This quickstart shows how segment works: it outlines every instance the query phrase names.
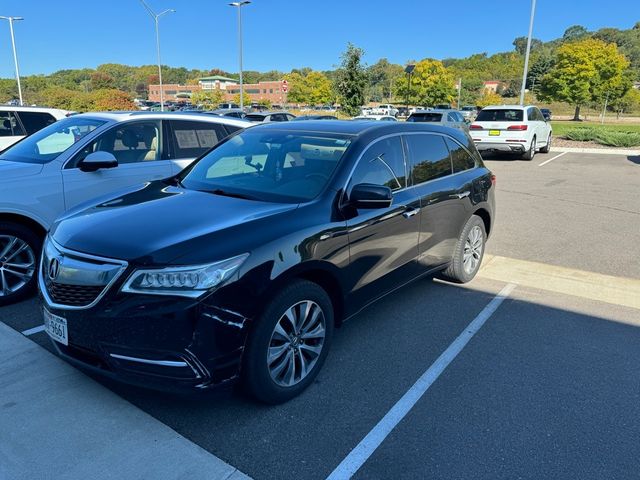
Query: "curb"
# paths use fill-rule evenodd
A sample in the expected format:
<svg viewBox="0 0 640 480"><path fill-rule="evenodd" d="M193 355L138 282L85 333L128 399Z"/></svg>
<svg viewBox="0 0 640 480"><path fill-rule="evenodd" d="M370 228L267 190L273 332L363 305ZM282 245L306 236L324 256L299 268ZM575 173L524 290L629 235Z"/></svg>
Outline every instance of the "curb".
<svg viewBox="0 0 640 480"><path fill-rule="evenodd" d="M587 153L592 154L620 155L635 156L640 156L640 150L634 150L614 148L588 148L566 147L561 147L553 146L551 151L558 152Z"/></svg>
<svg viewBox="0 0 640 480"><path fill-rule="evenodd" d="M120 397L0 321L0 436L0 479L23 480L31 479L82 480L113 480L127 478L165 480L248 480L247 476Z"/></svg>

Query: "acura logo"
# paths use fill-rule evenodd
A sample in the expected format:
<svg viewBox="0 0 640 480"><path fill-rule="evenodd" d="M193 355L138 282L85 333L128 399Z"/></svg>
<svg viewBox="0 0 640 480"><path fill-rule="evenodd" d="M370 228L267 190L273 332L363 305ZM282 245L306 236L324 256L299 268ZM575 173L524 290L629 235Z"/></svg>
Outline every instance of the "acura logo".
<svg viewBox="0 0 640 480"><path fill-rule="evenodd" d="M55 280L57 277L59 273L60 269L60 260L57 258L53 258L50 262L48 268L48 276L50 280Z"/></svg>

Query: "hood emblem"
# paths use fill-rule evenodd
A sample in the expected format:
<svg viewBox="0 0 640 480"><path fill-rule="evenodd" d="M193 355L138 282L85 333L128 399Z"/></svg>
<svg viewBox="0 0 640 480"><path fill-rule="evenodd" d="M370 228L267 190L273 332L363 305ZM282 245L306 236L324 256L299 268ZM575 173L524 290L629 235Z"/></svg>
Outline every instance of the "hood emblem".
<svg viewBox="0 0 640 480"><path fill-rule="evenodd" d="M50 260L47 273L50 280L54 280L58 277L60 269L60 261L58 258L54 257L54 258Z"/></svg>

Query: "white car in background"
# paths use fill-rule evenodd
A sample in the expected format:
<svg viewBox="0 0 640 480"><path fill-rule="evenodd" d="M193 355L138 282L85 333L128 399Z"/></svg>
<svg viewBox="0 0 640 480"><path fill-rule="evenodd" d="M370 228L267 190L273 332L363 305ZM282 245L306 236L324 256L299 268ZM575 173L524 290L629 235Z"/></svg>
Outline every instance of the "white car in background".
<svg viewBox="0 0 640 480"><path fill-rule="evenodd" d="M17 142L26 136L30 135L51 124L70 115L72 112L64 110L58 109L39 107L8 106L2 105L0 108L0 151L3 150Z"/></svg>
<svg viewBox="0 0 640 480"><path fill-rule="evenodd" d="M388 115L380 115L371 114L367 115L363 115L357 116L352 118L352 120L357 121L397 121L396 117Z"/></svg>
<svg viewBox="0 0 640 480"><path fill-rule="evenodd" d="M378 106L371 109L370 114L375 115L386 115L396 117L399 111L393 105L389 104L382 104Z"/></svg>
<svg viewBox="0 0 640 480"><path fill-rule="evenodd" d="M172 177L227 136L251 124L242 120L202 114L135 112L109 113L105 112L71 116L46 127L0 153L0 306L16 301L32 292L36 285L35 275L42 243L46 233L54 220L65 211L90 200L127 188L136 188L143 183Z"/></svg>
<svg viewBox="0 0 640 480"><path fill-rule="evenodd" d="M470 134L473 139L478 150L482 153L499 152L520 154L525 160L532 160L537 151L544 153L550 152L552 137L552 129L550 124L536 106L504 105L485 107L478 115L475 120L469 127Z"/></svg>

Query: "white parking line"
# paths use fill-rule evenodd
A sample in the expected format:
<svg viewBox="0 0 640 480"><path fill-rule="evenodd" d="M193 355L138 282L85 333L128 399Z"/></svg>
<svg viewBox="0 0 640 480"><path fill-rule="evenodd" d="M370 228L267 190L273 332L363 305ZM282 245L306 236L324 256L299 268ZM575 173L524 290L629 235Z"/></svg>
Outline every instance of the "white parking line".
<svg viewBox="0 0 640 480"><path fill-rule="evenodd" d="M565 151L543 162L538 165L539 167L543 166L556 159L568 153L570 153Z"/></svg>
<svg viewBox="0 0 640 480"><path fill-rule="evenodd" d="M21 332L23 335L28 336L44 331L45 329L44 325L41 325L36 327L25 330Z"/></svg>
<svg viewBox="0 0 640 480"><path fill-rule="evenodd" d="M421 398L447 367L516 287L515 283L509 283L502 289L453 342L422 375L404 395L387 413L378 423L335 469L327 478L327 480L342 480L351 478L368 459L391 432Z"/></svg>

